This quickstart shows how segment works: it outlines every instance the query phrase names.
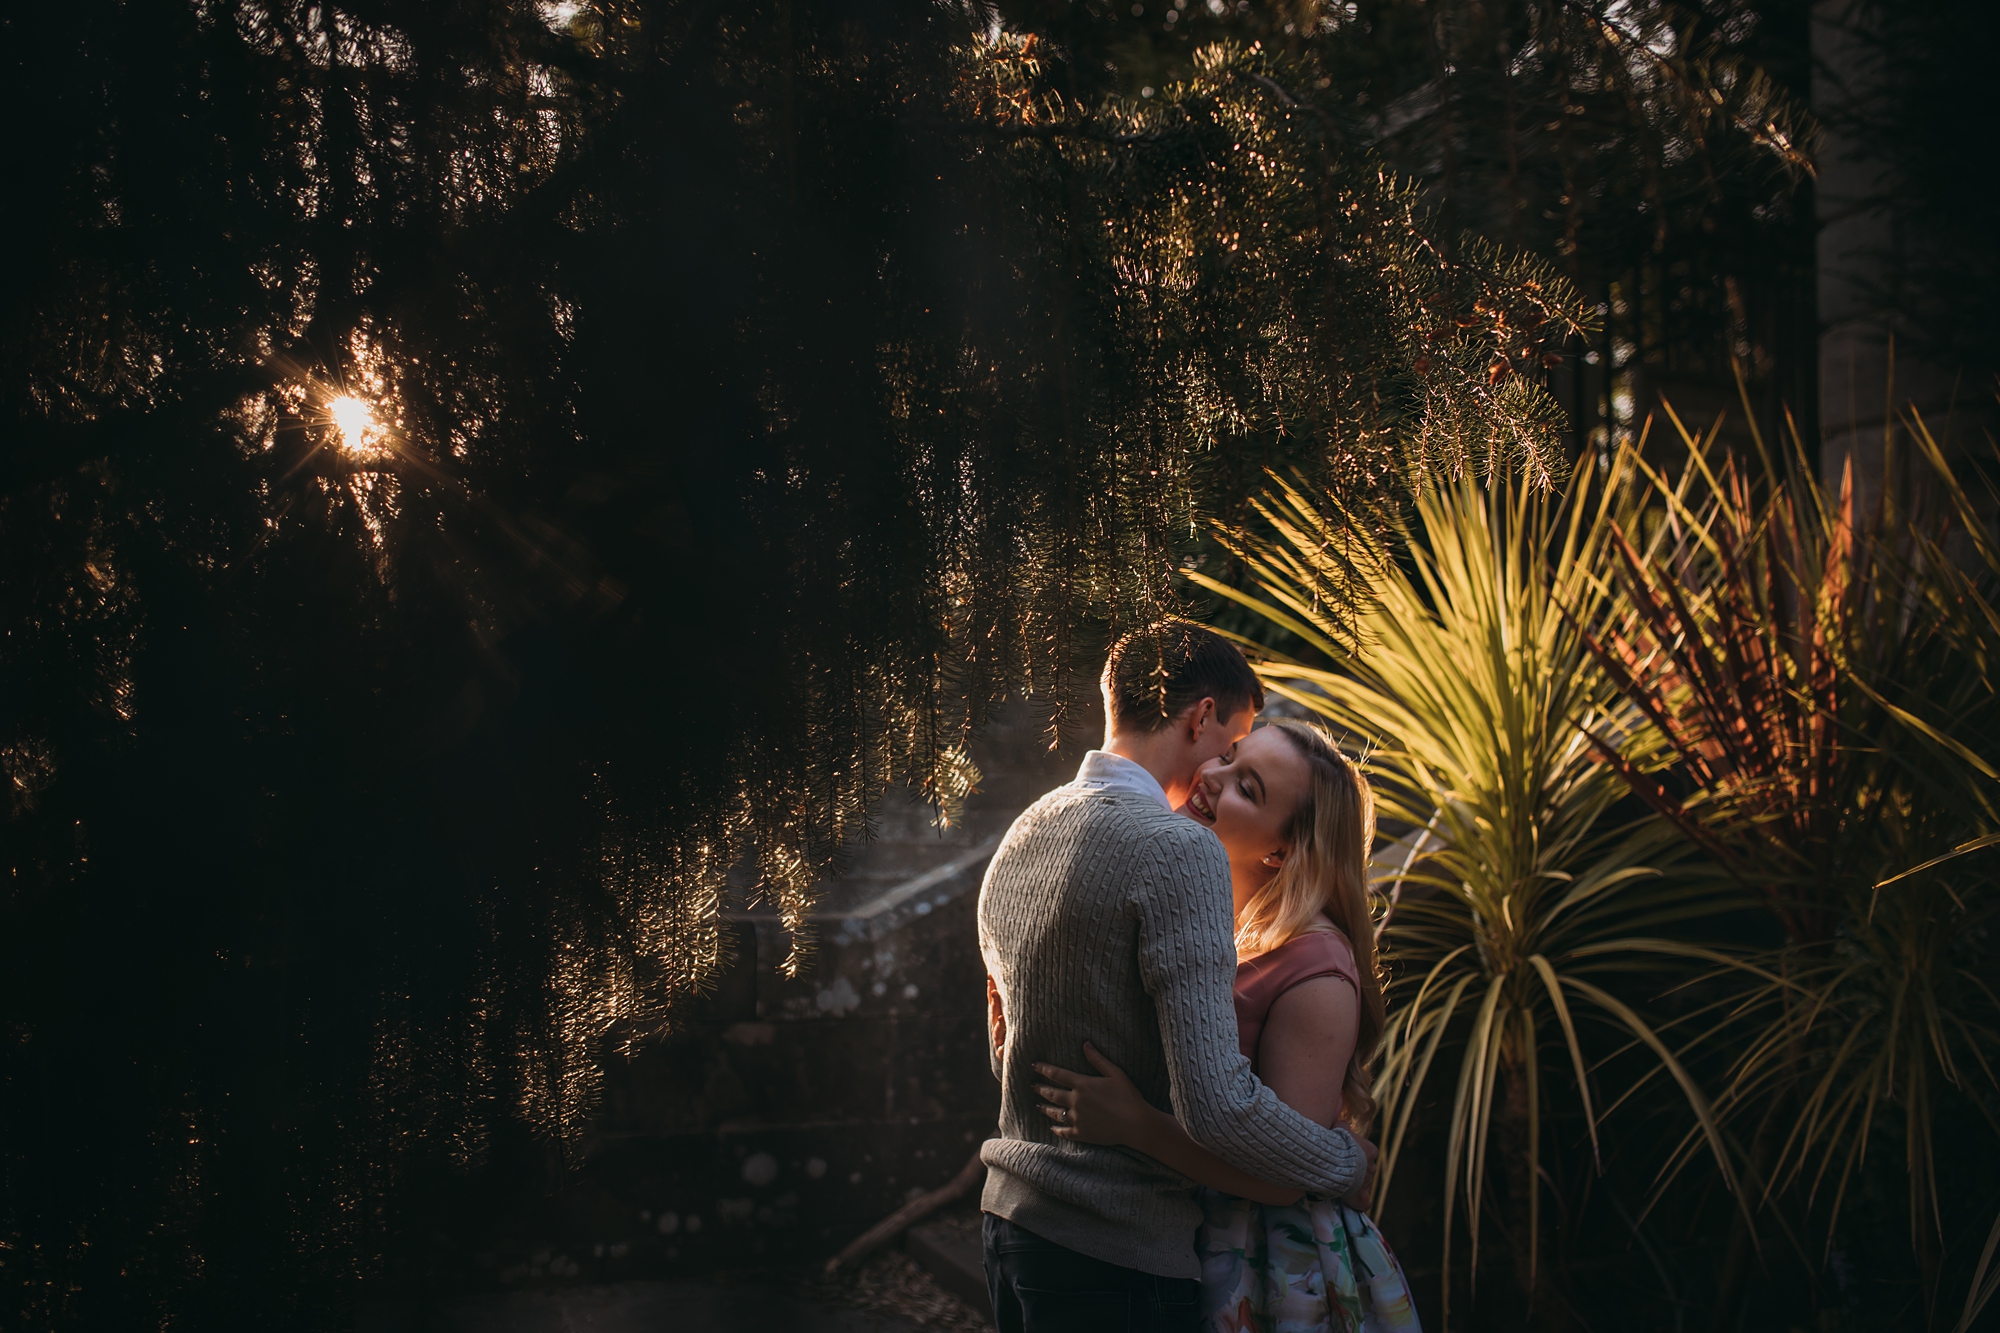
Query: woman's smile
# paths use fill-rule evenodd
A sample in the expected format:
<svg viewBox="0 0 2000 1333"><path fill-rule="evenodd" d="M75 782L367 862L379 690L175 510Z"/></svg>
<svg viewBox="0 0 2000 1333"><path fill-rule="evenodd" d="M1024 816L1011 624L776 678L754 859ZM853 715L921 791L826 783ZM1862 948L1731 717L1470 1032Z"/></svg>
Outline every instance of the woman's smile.
<svg viewBox="0 0 2000 1333"><path fill-rule="evenodd" d="M1180 811L1215 831L1236 861L1256 862L1283 843L1284 831L1308 783L1305 764L1290 744L1268 729L1254 731L1222 756L1203 765Z"/></svg>

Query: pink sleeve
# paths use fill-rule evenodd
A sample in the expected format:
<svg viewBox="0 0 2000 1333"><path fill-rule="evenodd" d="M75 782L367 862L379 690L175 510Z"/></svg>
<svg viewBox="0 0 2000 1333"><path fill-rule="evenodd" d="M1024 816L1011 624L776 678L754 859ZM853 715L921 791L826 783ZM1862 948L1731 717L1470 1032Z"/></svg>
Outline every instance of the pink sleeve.
<svg viewBox="0 0 2000 1333"><path fill-rule="evenodd" d="M1304 982L1324 976L1338 976L1358 990L1356 966L1350 945L1342 935L1331 931L1309 931L1296 936L1269 956L1273 965L1258 981L1262 1009L1266 1012L1279 995Z"/></svg>

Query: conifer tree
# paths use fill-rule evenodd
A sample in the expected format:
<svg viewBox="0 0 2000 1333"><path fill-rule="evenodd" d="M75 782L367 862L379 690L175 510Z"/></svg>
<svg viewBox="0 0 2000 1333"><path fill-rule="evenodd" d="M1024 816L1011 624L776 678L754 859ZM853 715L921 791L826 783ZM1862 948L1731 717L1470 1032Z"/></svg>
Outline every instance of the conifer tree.
<svg viewBox="0 0 2000 1333"><path fill-rule="evenodd" d="M1774 426L1788 405L1812 435L1816 325L1813 196L1808 186L1817 131L1803 109L1811 84L1805 0L1355 0L1340 4L1153 0L1133 5L999 0L1007 19L1054 36L1071 58L1059 64L1056 85L1148 95L1181 77L1203 46L1222 38L1316 61L1318 76L1299 90L1321 113L1411 181L1448 222L1549 261L1599 313L1591 336L1572 339L1552 386L1568 415L1572 453L1636 431L1654 395L1666 389L1684 409L1736 404L1733 363L1746 372L1761 414ZM1900 100L1916 117L1872 114L1869 135L1896 123L1891 161L1921 163L1922 188L1903 189L1910 221L1983 217L1975 202L1981 173L1940 171L1927 155L1946 140L1915 126L1963 122L1964 115L1927 116L1972 94L1971 83L1929 80L1924 95ZM1911 86L1952 61L1914 54L1945 42L1961 53L1981 50L1968 15L1933 6L1883 27L1885 70L1908 69ZM1937 210L1916 202L1937 186L1975 207Z"/></svg>

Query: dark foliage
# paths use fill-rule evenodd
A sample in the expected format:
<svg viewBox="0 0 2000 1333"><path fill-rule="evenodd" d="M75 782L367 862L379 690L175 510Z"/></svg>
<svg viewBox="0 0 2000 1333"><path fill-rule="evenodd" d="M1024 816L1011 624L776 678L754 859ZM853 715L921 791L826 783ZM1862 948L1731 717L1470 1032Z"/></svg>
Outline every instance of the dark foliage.
<svg viewBox="0 0 2000 1333"><path fill-rule="evenodd" d="M1169 574L1199 515L1228 512L1265 465L1296 466L1353 499L1399 485L1411 466L1552 465L1542 346L1579 322L1562 280L1479 246L1443 243L1412 199L1304 105L1312 68L1259 51L1217 50L1171 100L1121 102L1055 91L1035 40L976 41L965 20L918 3L289 4L245 2L31 8L0 20L13 123L0 218L15 241L0 330L1 755L6 773L0 1224L8 1322L31 1327L313 1327L356 1279L393 1269L413 1230L444 1231L462 1180L530 1181L559 1165L615 1052L667 1031L718 960L717 910L740 863L808 948L809 887L890 780L922 782L945 809L971 778L957 743L995 700L1026 687L1058 702L1095 631L1170 604Z"/></svg>
<svg viewBox="0 0 2000 1333"><path fill-rule="evenodd" d="M1320 75L1306 95L1341 133L1414 181L1450 223L1544 258L1597 310L1595 331L1572 341L1551 385L1568 416L1572 455L1633 439L1660 396L1704 415L1737 404L1731 361L1744 366L1768 434L1782 421L1782 405L1809 418L1817 405L1814 222L1806 163L1818 135L1802 108L1812 90L1805 0L1361 0L1340 4L1093 0L1080 5L998 0L1000 14L1056 35L1075 59L1051 65L1056 87L1116 86L1131 95L1159 96L1188 69L1193 53L1220 34L1316 60ZM1951 145L1931 125L1976 123L1960 105L1948 121L1929 118L1941 103L1978 94L1976 78L1907 102L1894 130L1871 139L1871 150L1920 167L1934 189L1956 180ZM1913 88L1929 76L1926 58L1892 61ZM1936 42L1952 41L1950 20L1911 18ZM1951 60L1977 60L1966 43Z"/></svg>
<svg viewBox="0 0 2000 1333"><path fill-rule="evenodd" d="M1662 394L1685 410L1735 405L1732 361L1750 373L1758 414L1775 427L1782 403L1806 412L1816 403L1813 230L1807 163L1816 131L1801 109L1809 91L1805 5L1797 0L1718 0L1633 4L1567 0L1409 5L1377 0L1323 39L1335 48L1335 86L1358 104L1388 161L1421 180L1459 224L1550 258L1600 314L1597 334L1573 344L1557 393L1570 417L1572 446L1578 453L1633 439Z"/></svg>
<svg viewBox="0 0 2000 1333"><path fill-rule="evenodd" d="M1860 157L1882 167L1870 205L1885 208L1889 224L1882 249L1881 283L1870 293L1906 348L1964 376L1961 402L1980 404L2000 369L2000 339L1991 313L2000 302L2000 263L1993 240L2000 230L2000 145L1990 131L1990 54L2000 42L2000 10L1976 0L1941 0L1921 5L1857 0L1828 8L1824 18L1858 43L1861 58L1838 93L1840 106L1830 125Z"/></svg>

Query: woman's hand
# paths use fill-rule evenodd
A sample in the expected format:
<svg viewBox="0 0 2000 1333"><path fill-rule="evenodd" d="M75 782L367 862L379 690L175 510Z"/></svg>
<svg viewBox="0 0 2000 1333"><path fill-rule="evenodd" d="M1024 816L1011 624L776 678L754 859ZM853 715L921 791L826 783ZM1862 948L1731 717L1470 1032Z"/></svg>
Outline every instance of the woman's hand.
<svg viewBox="0 0 2000 1333"><path fill-rule="evenodd" d="M1140 1147L1150 1140L1155 1121L1164 1114L1149 1104L1126 1075L1086 1041L1084 1055L1103 1077L1091 1077L1044 1063L1033 1066L1051 1084L1037 1084L1036 1090L1046 1104L1039 1108L1055 1123L1052 1132L1059 1137L1087 1143Z"/></svg>
<svg viewBox="0 0 2000 1333"><path fill-rule="evenodd" d="M989 974L986 979L986 986L989 1014L989 1036L995 1059L1005 1059L1006 1021L1002 997L995 978Z"/></svg>

